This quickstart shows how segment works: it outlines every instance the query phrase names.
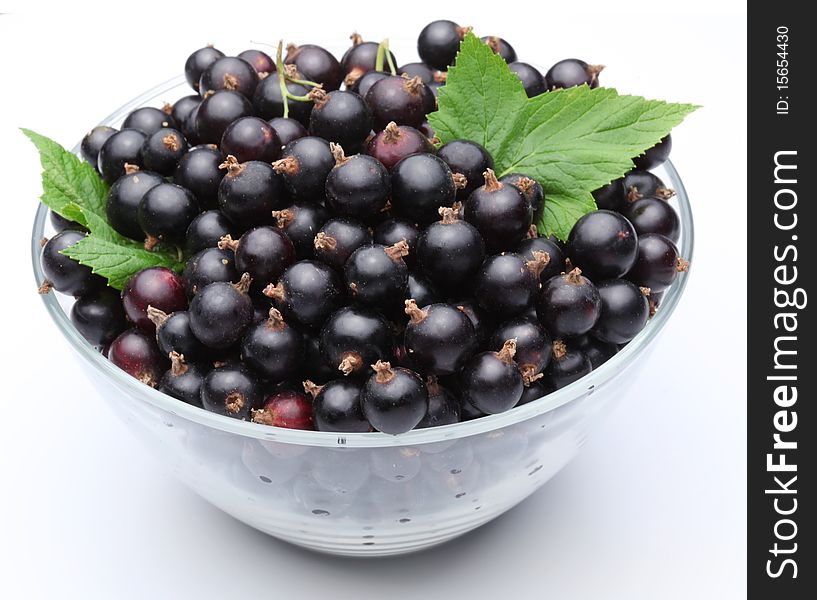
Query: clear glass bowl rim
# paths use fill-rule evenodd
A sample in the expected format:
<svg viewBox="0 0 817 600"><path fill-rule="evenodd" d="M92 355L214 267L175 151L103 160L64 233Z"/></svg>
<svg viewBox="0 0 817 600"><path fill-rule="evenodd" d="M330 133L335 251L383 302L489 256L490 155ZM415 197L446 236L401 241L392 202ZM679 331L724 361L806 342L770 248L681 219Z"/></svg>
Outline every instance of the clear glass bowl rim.
<svg viewBox="0 0 817 600"><path fill-rule="evenodd" d="M133 397L116 401L143 401L171 414L220 431L256 439L309 446L360 448L411 446L453 440L498 430L544 414L568 403L583 395L589 390L601 386L635 361L657 336L671 317L690 278L688 273L680 278L665 292L660 308L644 330L617 354L597 369L574 383L534 401L502 413L451 425L415 430L399 435L390 435L377 432L367 433L345 433L297 430L269 426L225 417L179 401L139 382L111 363L81 336L53 293L40 295L47 311L70 345L89 366L115 382L117 387ZM664 166L669 175L669 183L676 191L682 234L679 252L691 262L694 244L694 230L692 213L688 198L680 177L671 162L667 161ZM135 98L104 119L101 124L115 123L133 109L154 101L185 82L184 76L177 76ZM40 264L41 243L49 210L40 203L34 219L31 242L31 254L35 280L38 286L44 277ZM79 143L72 151L79 153Z"/></svg>

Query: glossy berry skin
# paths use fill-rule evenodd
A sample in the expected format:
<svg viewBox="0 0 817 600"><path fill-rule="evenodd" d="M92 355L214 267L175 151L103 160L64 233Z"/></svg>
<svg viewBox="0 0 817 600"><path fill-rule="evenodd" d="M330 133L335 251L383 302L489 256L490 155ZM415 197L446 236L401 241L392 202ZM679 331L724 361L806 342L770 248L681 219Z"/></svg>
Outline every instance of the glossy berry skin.
<svg viewBox="0 0 817 600"><path fill-rule="evenodd" d="M374 216L383 210L388 199L391 187L389 174L386 168L376 159L366 155L356 155L338 160L338 164L330 171L326 180L326 203L336 214L349 216L364 220Z"/></svg>
<svg viewBox="0 0 817 600"><path fill-rule="evenodd" d="M597 338L610 343L621 344L629 342L643 329L647 322L649 315L648 297L634 284L622 278L598 282L597 287L601 300L601 313L591 332Z"/></svg>
<svg viewBox="0 0 817 600"><path fill-rule="evenodd" d="M416 258L417 244L420 236L420 232L417 226L407 220L398 218L391 218L379 223L375 229L373 235L373 241L384 246L391 246L401 241L405 241L408 246L408 254L403 257L404 262L411 268L416 264Z"/></svg>
<svg viewBox="0 0 817 600"><path fill-rule="evenodd" d="M522 313L532 304L538 290L539 284L538 276L531 271L525 258L512 252L499 255L489 256L484 262L476 276L475 296L480 307L488 313L501 317L508 318Z"/></svg>
<svg viewBox="0 0 817 600"><path fill-rule="evenodd" d="M201 401L201 388L208 371L203 365L191 364L185 364L181 368L181 372L174 373L173 368L166 371L162 377L157 387L158 391L191 405L203 408Z"/></svg>
<svg viewBox="0 0 817 600"><path fill-rule="evenodd" d="M411 430L421 421L428 408L428 393L425 385L420 376L408 369L401 367L393 367L387 362L379 362L374 365L375 372L365 382L361 391L360 400L364 415L376 430L394 435Z"/></svg>
<svg viewBox="0 0 817 600"><path fill-rule="evenodd" d="M329 91L338 90L343 79L343 71L339 62L331 53L322 47L311 44L306 44L288 49L287 54L284 60L284 64L292 64L296 66L299 73L307 80L323 84L323 89Z"/></svg>
<svg viewBox="0 0 817 600"><path fill-rule="evenodd" d="M86 237L86 233L67 229L52 237L43 247L41 257L41 266L50 287L57 291L74 296L82 296L103 286L105 281L98 275L94 275L89 267L82 265L60 252L75 244Z"/></svg>
<svg viewBox="0 0 817 600"><path fill-rule="evenodd" d="M477 339L475 330L468 316L453 305L440 303L422 307L410 304L406 308L410 318L405 331L405 345L412 360L423 374L447 375L457 372L477 349Z"/></svg>
<svg viewBox="0 0 817 600"><path fill-rule="evenodd" d="M523 239L517 246L515 251L527 260L534 260L533 252L546 252L550 258L548 263L539 275L539 282L542 284L546 283L549 279L565 271L565 257L563 252L559 245L552 240L542 237Z"/></svg>
<svg viewBox="0 0 817 600"><path fill-rule="evenodd" d="M344 274L347 291L352 299L375 307L393 306L400 303L404 298L404 293L407 284L408 268L402 258L402 253L398 246L386 247L376 243L358 248L350 257L344 266Z"/></svg>
<svg viewBox="0 0 817 600"><path fill-rule="evenodd" d="M167 367L168 361L160 352L153 336L141 330L133 328L122 332L111 344L108 350L108 359L115 365L139 381L152 387L157 385Z"/></svg>
<svg viewBox="0 0 817 600"><path fill-rule="evenodd" d="M516 406L521 406L537 400L548 394L551 390L541 378L532 382L524 387L522 395Z"/></svg>
<svg viewBox="0 0 817 600"><path fill-rule="evenodd" d="M83 138L81 145L81 152L82 158L92 165L97 169L99 151L104 144L112 135L118 131L117 129L107 126L100 125L90 130Z"/></svg>
<svg viewBox="0 0 817 600"><path fill-rule="evenodd" d="M176 168L180 159L188 150L187 142L179 130L165 128L150 135L144 142L142 148L142 163L145 169L167 176L172 175Z"/></svg>
<svg viewBox="0 0 817 600"><path fill-rule="evenodd" d="M277 309L271 309L269 318L250 327L241 342L241 355L245 364L266 380L273 382L280 382L296 375L300 369L304 354L304 342L301 334L284 321Z"/></svg>
<svg viewBox="0 0 817 600"><path fill-rule="evenodd" d="M257 71L248 61L238 57L222 57L213 62L202 73L199 83L199 93L204 97L209 91L231 90L239 93L251 99L259 80Z"/></svg>
<svg viewBox="0 0 817 600"><path fill-rule="evenodd" d="M259 79L268 76L276 71L275 62L269 55L262 51L255 49L249 49L240 52L237 56L250 64L259 75Z"/></svg>
<svg viewBox="0 0 817 600"><path fill-rule="evenodd" d="M518 61L509 63L510 70L514 72L521 81L526 93L529 98L542 94L547 90L544 77L539 70L527 63Z"/></svg>
<svg viewBox="0 0 817 600"><path fill-rule="evenodd" d="M194 147L202 143L202 141L198 132L198 114L202 100L199 96L199 103L191 109L189 113L181 124L181 128L180 129L191 147Z"/></svg>
<svg viewBox="0 0 817 600"><path fill-rule="evenodd" d="M309 202L296 202L291 206L275 213L278 227L284 232L294 245L297 259L301 260L313 257L315 252L314 239L320 229L329 219L331 214L327 208L320 204Z"/></svg>
<svg viewBox="0 0 817 600"><path fill-rule="evenodd" d="M487 169L492 169L494 165L492 157L483 146L469 140L453 140L440 147L437 151L437 156L444 160L453 173L458 173L465 176L467 182L465 187L457 190L457 199L463 201L467 199L473 191L480 187L484 182L484 174Z"/></svg>
<svg viewBox="0 0 817 600"><path fill-rule="evenodd" d="M571 346L580 351L587 357L591 364L593 370L597 369L615 355L619 350L618 345L600 340L588 334L589 335L579 336L571 339Z"/></svg>
<svg viewBox="0 0 817 600"><path fill-rule="evenodd" d="M354 92L337 90L330 92L325 96L315 100L315 105L310 115L309 128L310 134L341 145L347 152L352 153L361 147L372 129L372 119L371 112L361 96Z"/></svg>
<svg viewBox="0 0 817 600"><path fill-rule="evenodd" d="M515 62L517 59L517 55L513 47L505 40L496 36L483 36L481 41L491 47L494 52L502 57L506 62L511 63Z"/></svg>
<svg viewBox="0 0 817 600"><path fill-rule="evenodd" d="M636 231L628 220L620 214L612 211L598 210L582 216L573 226L568 239L567 253L574 265L580 268L589 278L598 280L620 277L629 271L635 261L638 244Z"/></svg>
<svg viewBox="0 0 817 600"><path fill-rule="evenodd" d="M434 153L434 148L427 137L417 129L405 125L401 126L389 123L385 129L374 136L368 143L366 153L379 160L389 171L401 160L407 156L422 153Z"/></svg>
<svg viewBox="0 0 817 600"><path fill-rule="evenodd" d="M249 273L258 289L262 289L269 283L277 281L286 268L295 262L295 249L288 237L277 228L269 226L261 226L249 230L239 239L235 255L235 262L239 273Z"/></svg>
<svg viewBox="0 0 817 600"><path fill-rule="evenodd" d="M216 247L220 239L226 235L234 235L234 226L220 210L208 210L197 215L188 227L185 236L185 252L189 257L204 249Z"/></svg>
<svg viewBox="0 0 817 600"><path fill-rule="evenodd" d="M250 297L235 285L227 282L216 282L203 287L193 298L189 307L190 326L194 334L202 343L211 348L218 349L228 348L240 340L253 318L253 306Z"/></svg>
<svg viewBox="0 0 817 600"><path fill-rule="evenodd" d="M315 252L315 258L337 269L342 269L349 257L360 247L372 243L372 236L368 228L355 219L341 217L328 220L321 228L314 240Z"/></svg>
<svg viewBox="0 0 817 600"><path fill-rule="evenodd" d="M106 182L111 184L125 173L125 163L141 167L141 150L147 135L135 129L124 129L111 135L104 143L99 151L97 168Z"/></svg>
<svg viewBox="0 0 817 600"><path fill-rule="evenodd" d="M169 315L162 313L157 314L151 311L156 328L157 345L164 356L168 356L171 352L175 352L183 356L187 363L207 360L210 354L208 350L194 335L190 327L189 313L185 311L177 311Z"/></svg>
<svg viewBox="0 0 817 600"><path fill-rule="evenodd" d="M338 372L335 366L329 365L325 359L320 349L319 335L304 335L304 360L302 366L302 374L304 378L311 380L319 384L323 384L338 377Z"/></svg>
<svg viewBox="0 0 817 600"><path fill-rule="evenodd" d="M531 226L533 213L530 203L523 193L516 186L498 182L491 171L485 171L489 174L486 179L486 184L479 187L469 196L464 206L464 218L475 226L483 238L488 252L499 252L510 250L524 238Z"/></svg>
<svg viewBox="0 0 817 600"><path fill-rule="evenodd" d="M138 171L131 174L124 175L115 181L108 193L106 200L106 215L109 223L117 232L126 237L136 240L144 240L144 233L139 225L138 218L138 208L141 201L147 191L165 182L160 174L148 171Z"/></svg>
<svg viewBox="0 0 817 600"><path fill-rule="evenodd" d="M227 158L227 173L221 181L218 191L218 205L223 214L240 230L244 230L255 225L269 223L272 219L271 211L283 209L288 203L289 199L282 177L278 175L269 163L254 160L239 164L235 161Z"/></svg>
<svg viewBox="0 0 817 600"><path fill-rule="evenodd" d="M467 30L451 21L445 20L438 20L430 23L424 27L418 38L417 49L422 62L438 70L444 71L453 64L461 42Z"/></svg>
<svg viewBox="0 0 817 600"><path fill-rule="evenodd" d="M343 73L345 77L344 81L347 87L352 86L365 74L373 72L376 66L376 60L379 44L376 42L364 42L359 38L353 39L353 45L344 54L340 61ZM397 64L393 54L390 52L392 63Z"/></svg>
<svg viewBox="0 0 817 600"><path fill-rule="evenodd" d="M365 100L371 110L375 130L379 131L384 129L391 121L399 125L420 126L425 119L426 112L430 112L427 97L431 92L419 78L407 79L397 76L390 76L377 81L366 93Z"/></svg>
<svg viewBox="0 0 817 600"><path fill-rule="evenodd" d="M534 215L538 214L542 208L544 203L544 191L541 185L531 178L519 173L511 173L503 176L499 179L500 183L513 185L518 188L529 201Z"/></svg>
<svg viewBox="0 0 817 600"><path fill-rule="evenodd" d="M601 311L601 298L595 285L580 273L577 268L569 273L553 277L544 284L537 302L537 311L541 322L549 333L555 337L580 335L590 331L597 321Z"/></svg>
<svg viewBox="0 0 817 600"><path fill-rule="evenodd" d="M217 60L225 56L224 53L212 47L208 46L194 51L187 59L185 64L184 71L187 82L194 90L199 90L199 82L202 74L209 66Z"/></svg>
<svg viewBox="0 0 817 600"><path fill-rule="evenodd" d="M259 423L271 426L303 430L315 430L312 400L302 393L293 390L283 389L268 397L264 402L263 408L253 412L253 422Z"/></svg>
<svg viewBox="0 0 817 600"><path fill-rule="evenodd" d="M171 110L171 115L176 123L181 128L183 128L187 118L196 107L198 107L202 99L200 95L196 94L182 97L173 104Z"/></svg>
<svg viewBox="0 0 817 600"><path fill-rule="evenodd" d="M670 287L677 277L680 257L676 245L668 238L659 234L645 234L638 237L638 248L636 260L626 277L638 286L648 288L653 292L660 292Z"/></svg>
<svg viewBox="0 0 817 600"><path fill-rule="evenodd" d="M330 315L339 308L343 299L342 283L336 271L321 262L310 260L302 260L292 265L285 270L275 286L268 287L264 293L274 301L286 318L312 330L320 328Z"/></svg>
<svg viewBox="0 0 817 600"><path fill-rule="evenodd" d="M298 121L292 118L274 117L268 121L269 125L273 128L279 139L281 146L285 146L296 139L307 136L309 131Z"/></svg>
<svg viewBox="0 0 817 600"><path fill-rule="evenodd" d="M435 303L439 303L442 299L439 293L431 282L422 275L410 271L408 275L407 289L404 293L405 299L413 299L417 302L418 306L427 306Z"/></svg>
<svg viewBox="0 0 817 600"><path fill-rule="evenodd" d="M625 191L623 179L618 179L594 191L592 194L598 208L604 210L618 211L622 210L625 205Z"/></svg>
<svg viewBox="0 0 817 600"><path fill-rule="evenodd" d="M247 370L239 366L226 365L212 370L205 378L201 387L201 396L202 404L205 409L218 414L242 420L246 420L249 416L251 409L261 400L261 389L255 377Z"/></svg>
<svg viewBox="0 0 817 600"><path fill-rule="evenodd" d="M491 350L499 351L506 340L516 339L516 352L514 359L523 375L528 380L540 373L546 368L551 358L552 339L535 317L520 316L504 322L494 330L489 346Z"/></svg>
<svg viewBox="0 0 817 600"><path fill-rule="evenodd" d="M392 337L389 324L379 313L364 307L352 305L344 307L333 313L323 326L320 336L321 351L328 362L345 375L356 373L364 373L378 360L388 358L391 353Z"/></svg>
<svg viewBox="0 0 817 600"><path fill-rule="evenodd" d="M192 256L187 263L183 272L182 277L186 293L191 298L202 289L208 285L217 281L226 282L237 282L240 278L235 266L234 252L227 250L223 250L213 246L201 250Z"/></svg>
<svg viewBox="0 0 817 600"><path fill-rule="evenodd" d="M649 234L659 234L665 236L673 242L677 242L680 236L680 220L674 208L664 200L653 198L642 198L626 205L622 213L632 224L639 236Z"/></svg>
<svg viewBox="0 0 817 600"><path fill-rule="evenodd" d="M121 129L135 129L149 136L156 132L165 128L178 129L178 125L172 117L161 109L153 107L140 107L131 112L125 119Z"/></svg>
<svg viewBox="0 0 817 600"><path fill-rule="evenodd" d="M284 147L281 159L274 166L276 172L282 174L285 182L294 199L301 200L319 201L324 199L326 178L334 167L336 162L328 142L322 138L310 136L297 139Z"/></svg>
<svg viewBox="0 0 817 600"><path fill-rule="evenodd" d="M250 161L260 161L270 163L278 159L280 155L282 144L277 134L271 125L266 121L257 117L242 117L231 123L226 129L221 139L220 148L224 154L235 156L239 163Z"/></svg>
<svg viewBox="0 0 817 600"><path fill-rule="evenodd" d="M222 179L226 175L226 170L218 168L227 157L214 147L201 146L192 149L181 158L174 174L174 182L190 190L196 197L201 207L211 209L217 207L219 186Z"/></svg>
<svg viewBox="0 0 817 600"><path fill-rule="evenodd" d="M397 75L406 75L410 78L417 76L426 84L431 84L434 80L434 71L427 65L421 62L416 62L412 63L408 63L397 68Z"/></svg>
<svg viewBox="0 0 817 600"><path fill-rule="evenodd" d="M361 76L352 87L351 90L357 93L364 98L373 85L377 82L390 76L390 74L378 71L369 71Z"/></svg>
<svg viewBox="0 0 817 600"><path fill-rule="evenodd" d="M232 122L242 117L252 116L253 108L248 99L243 95L237 92L228 90L219 90L210 95L203 100L196 113L196 129L200 142L218 144L221 140L225 131Z"/></svg>
<svg viewBox="0 0 817 600"><path fill-rule="evenodd" d="M78 223L65 218L52 210L49 210L49 220L53 228L58 232L60 232L66 229L72 229L77 231L86 232L87 228L83 227Z"/></svg>
<svg viewBox="0 0 817 600"><path fill-rule="evenodd" d="M633 159L636 169L645 170L651 170L663 164L669 157L672 147L671 133L664 137L654 146L644 152L644 153Z"/></svg>
<svg viewBox="0 0 817 600"><path fill-rule="evenodd" d="M493 320L482 310L474 299L461 299L450 302L455 307L466 315L471 322L475 332L478 348L487 342L488 337L491 332L494 325Z"/></svg>
<svg viewBox="0 0 817 600"><path fill-rule="evenodd" d="M277 77L267 77L258 84L252 99L252 105L256 115L264 119L283 118L284 108L279 81ZM313 107L313 103L304 101L288 101L289 114L289 118L296 120L305 127L309 125L309 117ZM286 86L290 94L297 96L306 96L311 89L302 85L287 81Z"/></svg>
<svg viewBox="0 0 817 600"><path fill-rule="evenodd" d="M461 410L459 400L446 388L435 381L431 380L426 383L428 394L428 409L425 415L416 427L421 428L433 427L453 424L461 421Z"/></svg>
<svg viewBox="0 0 817 600"><path fill-rule="evenodd" d="M372 427L364 415L361 407L360 398L362 383L355 379L345 378L329 381L313 399L314 422L317 430L348 433L363 432L369 432Z"/></svg>
<svg viewBox="0 0 817 600"><path fill-rule="evenodd" d="M476 228L466 221L459 220L453 213L453 209L442 209L444 214L442 220L433 223L424 230L417 244L417 253L419 264L424 274L434 283L445 289L455 289L470 281L479 269L485 259L485 246L482 238Z"/></svg>
<svg viewBox="0 0 817 600"><path fill-rule="evenodd" d="M463 400L486 414L495 414L503 412L513 407L519 402L524 388L522 375L512 357L503 356L504 352L495 352L489 351L478 354L469 361L464 368L461 376Z"/></svg>
<svg viewBox="0 0 817 600"><path fill-rule="evenodd" d="M666 200L673 196L674 192L666 187L663 181L657 176L651 172L637 169L633 169L624 176L623 183L625 190L625 198L631 202L635 201L642 198L656 198Z"/></svg>
<svg viewBox="0 0 817 600"><path fill-rule="evenodd" d="M95 346L107 346L122 332L127 328L127 324L119 293L111 287L102 287L97 290L79 297L71 307L70 318L76 328L88 342Z"/></svg>
<svg viewBox="0 0 817 600"><path fill-rule="evenodd" d="M565 59L554 64L548 71L545 76L545 82L548 90L560 89L573 87L585 84L593 88L599 87L598 74L603 67L591 65L579 59Z"/></svg>
<svg viewBox="0 0 817 600"><path fill-rule="evenodd" d="M155 326L148 315L148 307L151 306L168 314L187 309L187 301L182 280L179 275L164 267L151 267L135 273L122 290L122 303L128 320L141 329L151 333L155 332Z"/></svg>
<svg viewBox="0 0 817 600"><path fill-rule="evenodd" d="M543 379L543 385L550 391L558 390L580 379L591 372L593 367L590 361L582 351L572 347L565 347L562 343L562 349L556 350L561 343L557 341L554 345L553 357Z"/></svg>
<svg viewBox="0 0 817 600"><path fill-rule="evenodd" d="M451 170L443 160L433 154L416 154L404 158L394 166L391 173L392 207L395 213L411 221L424 225L436 221L439 217L438 209L442 206L450 207L456 199L456 190Z"/></svg>
<svg viewBox="0 0 817 600"><path fill-rule="evenodd" d="M138 207L137 216L140 227L150 239L160 240L171 243L178 243L182 241L191 222L201 212L198 203L194 195L187 189L176 184L163 183L151 188L145 193Z"/></svg>

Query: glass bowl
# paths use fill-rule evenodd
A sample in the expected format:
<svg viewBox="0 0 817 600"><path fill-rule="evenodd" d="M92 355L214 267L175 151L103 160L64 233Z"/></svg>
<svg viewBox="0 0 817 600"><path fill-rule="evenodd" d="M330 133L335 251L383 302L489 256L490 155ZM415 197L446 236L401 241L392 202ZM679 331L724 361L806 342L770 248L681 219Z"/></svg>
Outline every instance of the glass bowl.
<svg viewBox="0 0 817 600"><path fill-rule="evenodd" d="M111 364L78 333L67 316L72 299L55 293L43 295L44 306L102 396L133 433L167 465L181 481L213 505L254 528L297 545L332 554L356 556L392 555L420 550L444 542L476 528L515 506L554 476L575 455L593 426L618 402L631 393L646 352L654 344L677 305L689 275L685 275L667 290L657 313L637 337L601 367L576 382L538 400L500 414L453 425L412 431L398 436L375 433L344 434L283 429L231 419L185 404L146 386ZM182 77L174 78L132 101L101 122L117 128L132 109L145 105L160 106L190 93ZM693 222L687 196L675 168L668 162L655 172L678 193L672 201L682 220L681 255L691 259L693 247ZM39 260L41 238L47 233L48 210L41 204L35 216L31 244L35 281L44 280Z"/></svg>

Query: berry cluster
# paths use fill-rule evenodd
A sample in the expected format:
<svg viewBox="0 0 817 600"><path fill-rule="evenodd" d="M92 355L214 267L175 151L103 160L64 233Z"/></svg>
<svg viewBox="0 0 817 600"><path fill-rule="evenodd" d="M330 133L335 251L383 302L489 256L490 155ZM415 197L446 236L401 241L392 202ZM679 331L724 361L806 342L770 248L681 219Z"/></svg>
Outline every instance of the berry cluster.
<svg viewBox="0 0 817 600"><path fill-rule="evenodd" d="M520 172L497 177L491 155L473 140L454 140L440 146L426 120L467 28L439 20L424 28L417 43L421 61L397 68L389 47L352 36L353 44L340 61L319 45L290 46L275 59L256 49L231 57L210 46L194 51L185 64L186 79L196 92L162 108L142 107L128 114L120 131L98 126L83 139L82 154L111 185L106 208L109 224L120 234L154 248L158 243L176 245L187 259L183 274L156 267L137 272L119 294L90 271L59 252L83 237L77 226L53 215L58 233L43 245L42 264L50 288L78 297L70 314L79 332L130 375L180 400L226 416L277 426L328 431L398 433L502 412L567 385L599 366L639 333L685 263L678 253L679 219L667 200L673 193L649 170L668 158L670 137L636 159L638 168L594 193L600 209L578 220L566 244L538 235L533 223L547 201L540 184ZM490 35L482 40L507 61L531 96L564 87L597 84L600 68L572 58L556 64L545 74L520 61L508 41Z"/></svg>

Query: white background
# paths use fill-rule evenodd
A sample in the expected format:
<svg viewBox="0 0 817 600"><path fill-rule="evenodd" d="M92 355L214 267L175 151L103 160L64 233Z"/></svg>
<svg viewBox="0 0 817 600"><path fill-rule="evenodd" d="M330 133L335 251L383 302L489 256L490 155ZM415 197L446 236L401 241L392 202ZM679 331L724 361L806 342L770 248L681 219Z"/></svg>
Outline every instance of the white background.
<svg viewBox="0 0 817 600"><path fill-rule="evenodd" d="M502 2L331 2L333 8L311 1L266 3L251 10L246 3L191 3L176 12L169 4L129 3L123 13L106 14L70 2L70 12L0 16L0 206L4 221L0 414L0 598L334 598L472 598L641 599L738 598L745 595L745 210L745 16L740 2L667 3L595 2L526 3ZM142 450L75 368L74 357L56 333L36 294L28 254L30 225L39 192L39 165L32 147L15 128L30 127L70 147L101 118L137 94L180 72L188 52L209 42L234 54L248 46L247 40L313 42L341 47L354 29L371 39L413 40L423 25L434 18L449 18L510 39L521 59L545 65L573 55L608 65L601 80L623 92L704 105L674 133L673 159L687 186L695 212L698 244L685 298L652 355L638 395L627 400L591 439L579 457L539 492L510 513L470 535L420 555L364 562L316 555L286 545L235 522L182 487ZM393 42L399 63L416 60L411 44Z"/></svg>

